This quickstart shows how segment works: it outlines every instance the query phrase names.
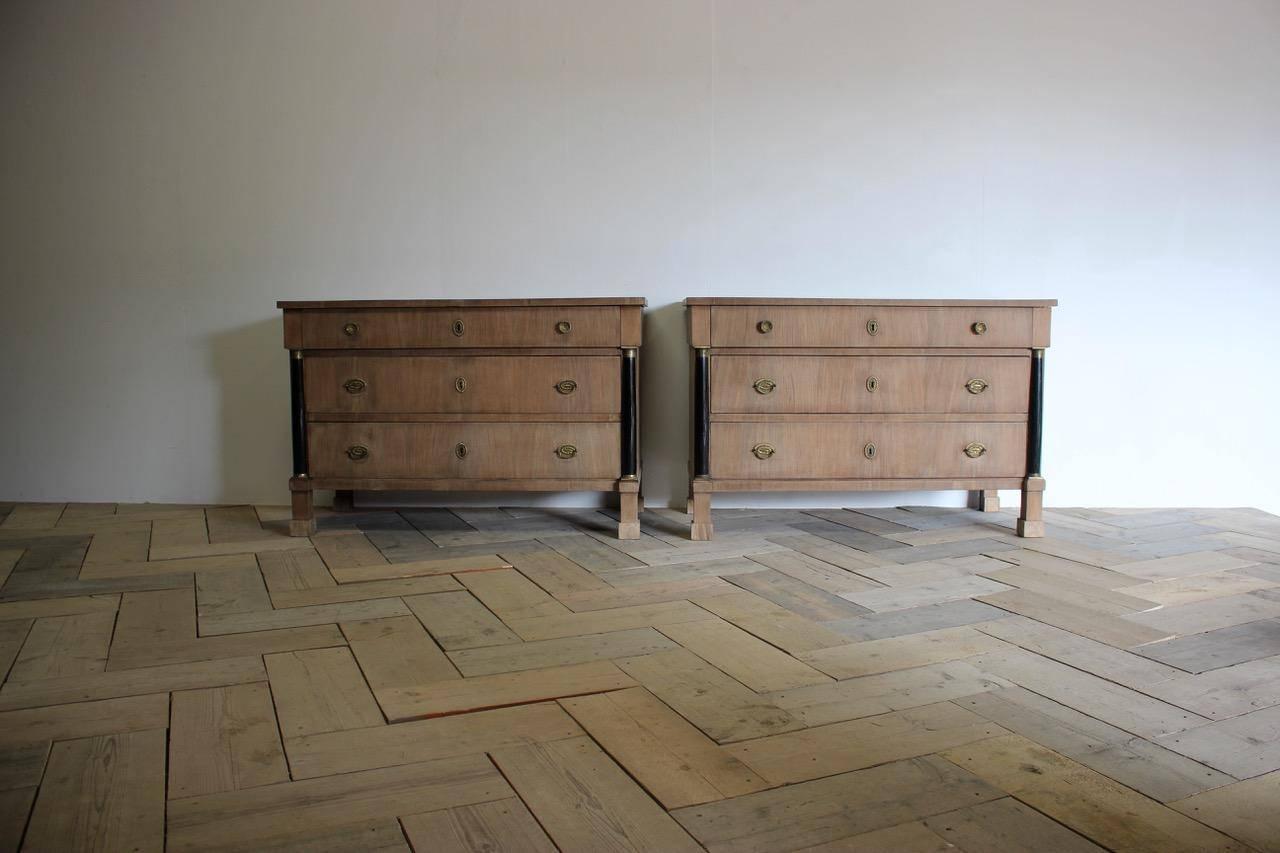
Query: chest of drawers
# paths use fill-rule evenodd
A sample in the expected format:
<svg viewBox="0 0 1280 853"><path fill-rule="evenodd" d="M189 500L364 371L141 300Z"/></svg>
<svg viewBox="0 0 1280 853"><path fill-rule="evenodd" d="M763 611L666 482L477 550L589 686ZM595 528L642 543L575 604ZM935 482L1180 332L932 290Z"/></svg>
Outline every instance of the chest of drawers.
<svg viewBox="0 0 1280 853"><path fill-rule="evenodd" d="M331 489L348 498L351 490L397 490L606 491L620 495L619 538L639 538L638 371L643 298L610 299L341 301L335 302L282 302L285 347L290 351L293 452L293 534L314 533L313 489Z"/></svg>
<svg viewBox="0 0 1280 853"><path fill-rule="evenodd" d="M975 492L982 509L998 509L997 489L1022 489L1019 536L1043 536L1041 454L1044 352L1049 343L1051 300L958 301L691 298L685 300L693 373L693 426L690 492L693 539L711 539L710 499L713 492L788 490L906 490L963 489Z"/></svg>

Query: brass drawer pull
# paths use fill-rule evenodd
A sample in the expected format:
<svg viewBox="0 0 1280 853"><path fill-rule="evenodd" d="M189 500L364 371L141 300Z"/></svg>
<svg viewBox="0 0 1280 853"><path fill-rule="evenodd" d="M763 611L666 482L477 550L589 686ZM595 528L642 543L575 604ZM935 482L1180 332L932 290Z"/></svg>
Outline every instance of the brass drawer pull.
<svg viewBox="0 0 1280 853"><path fill-rule="evenodd" d="M764 460L771 458L776 452L775 446L765 443L755 445L752 449L752 453L759 459Z"/></svg>
<svg viewBox="0 0 1280 853"><path fill-rule="evenodd" d="M977 321L971 325L971 330L974 335L983 335L987 332L988 328L987 324L982 321Z"/></svg>
<svg viewBox="0 0 1280 853"><path fill-rule="evenodd" d="M965 447L964 450L965 455L972 459L975 459L982 456L987 452L987 448L983 444L976 442L972 442Z"/></svg>
<svg viewBox="0 0 1280 853"><path fill-rule="evenodd" d="M869 392L873 393L877 391L879 386L878 379L873 376L866 379L866 387Z"/></svg>
<svg viewBox="0 0 1280 853"><path fill-rule="evenodd" d="M465 377L456 377L454 384L455 390L459 393L463 393L467 390L468 382Z"/></svg>
<svg viewBox="0 0 1280 853"><path fill-rule="evenodd" d="M451 330L454 336L462 337L465 332L465 324L463 320L459 319L452 322Z"/></svg>
<svg viewBox="0 0 1280 853"><path fill-rule="evenodd" d="M754 382L753 386L756 392L762 395L767 395L776 389L776 382L767 378L762 378Z"/></svg>
<svg viewBox="0 0 1280 853"><path fill-rule="evenodd" d="M571 332L572 326L570 322L566 320L558 321L555 327L557 334L566 335Z"/></svg>
<svg viewBox="0 0 1280 853"><path fill-rule="evenodd" d="M578 451L576 447L570 444L564 444L556 449L556 455L561 459L570 459L576 456Z"/></svg>
<svg viewBox="0 0 1280 853"><path fill-rule="evenodd" d="M367 459L369 455L369 450L366 446L357 444L349 447L346 451L346 455L353 461L361 461Z"/></svg>
<svg viewBox="0 0 1280 853"><path fill-rule="evenodd" d="M760 334L769 334L773 329L773 324L769 319L758 321L756 328Z"/></svg>
<svg viewBox="0 0 1280 853"><path fill-rule="evenodd" d="M969 379L965 386L968 392L975 395L983 393L990 385L984 380L979 378Z"/></svg>
<svg viewBox="0 0 1280 853"><path fill-rule="evenodd" d="M469 451L468 446L464 443L458 443L454 448L455 456L459 459L465 459L468 455Z"/></svg>
<svg viewBox="0 0 1280 853"><path fill-rule="evenodd" d="M574 393L578 388L576 381L569 379L560 381L556 385L557 392L563 395L569 395Z"/></svg>
<svg viewBox="0 0 1280 853"><path fill-rule="evenodd" d="M878 451L876 445L872 442L868 442L863 449L863 454L866 459L871 460L875 458Z"/></svg>
<svg viewBox="0 0 1280 853"><path fill-rule="evenodd" d="M866 324L866 329L869 335L877 335L880 327L877 319L869 319Z"/></svg>
<svg viewBox="0 0 1280 853"><path fill-rule="evenodd" d="M359 394L366 390L367 384L364 380L357 378L351 378L343 384L343 388L350 394L354 395Z"/></svg>
<svg viewBox="0 0 1280 853"><path fill-rule="evenodd" d="M356 336L359 330L358 324L354 322L347 322L342 328L343 333L348 337L352 337Z"/></svg>

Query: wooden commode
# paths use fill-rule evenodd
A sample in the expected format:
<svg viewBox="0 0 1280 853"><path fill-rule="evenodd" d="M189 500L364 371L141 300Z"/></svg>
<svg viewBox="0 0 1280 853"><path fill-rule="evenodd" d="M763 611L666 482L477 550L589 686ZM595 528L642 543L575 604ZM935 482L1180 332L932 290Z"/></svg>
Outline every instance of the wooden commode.
<svg viewBox="0 0 1280 853"><path fill-rule="evenodd" d="M285 347L290 350L293 430L293 534L307 535L314 531L312 490L333 488L348 503L351 490L447 490L606 491L620 494L619 538L639 538L638 366L643 298L590 299L283 302Z"/></svg>
<svg viewBox="0 0 1280 853"><path fill-rule="evenodd" d="M690 298L685 300L693 370L693 433L690 486L693 539L711 539L710 496L715 491L972 489L983 509L998 509L997 489L1022 489L1019 536L1043 536L1041 456L1043 368L1054 300L897 300Z"/></svg>

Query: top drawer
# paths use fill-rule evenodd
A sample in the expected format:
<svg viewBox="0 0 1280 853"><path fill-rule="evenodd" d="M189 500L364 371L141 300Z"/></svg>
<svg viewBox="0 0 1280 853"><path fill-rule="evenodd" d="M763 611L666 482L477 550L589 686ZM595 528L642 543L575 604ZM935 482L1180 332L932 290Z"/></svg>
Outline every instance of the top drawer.
<svg viewBox="0 0 1280 853"><path fill-rule="evenodd" d="M460 348L515 347L618 347L621 339L619 307L565 307L428 309L408 308L376 309L312 309L299 311L303 349Z"/></svg>
<svg viewBox="0 0 1280 853"><path fill-rule="evenodd" d="M711 311L711 343L713 347L902 347L1028 348L1034 346L1033 307L799 306L754 306L712 306Z"/></svg>

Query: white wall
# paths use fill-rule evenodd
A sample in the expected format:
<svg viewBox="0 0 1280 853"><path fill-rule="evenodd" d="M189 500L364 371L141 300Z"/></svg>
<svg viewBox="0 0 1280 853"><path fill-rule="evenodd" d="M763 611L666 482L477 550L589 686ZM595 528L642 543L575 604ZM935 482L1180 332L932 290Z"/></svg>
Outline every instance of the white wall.
<svg viewBox="0 0 1280 853"><path fill-rule="evenodd" d="M288 470L287 369L275 299L285 298L647 295L644 358L644 461L650 502L684 494L686 355L680 301L686 295L1059 297L1049 358L1045 455L1050 505L1255 505L1279 512L1280 215L1280 4L1272 0L769 0L403 0L138 0L110 2L11 0L0 6L0 281L0 500L283 501ZM847 495L763 498L849 505Z"/></svg>

